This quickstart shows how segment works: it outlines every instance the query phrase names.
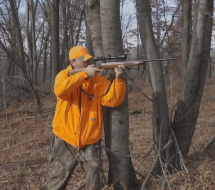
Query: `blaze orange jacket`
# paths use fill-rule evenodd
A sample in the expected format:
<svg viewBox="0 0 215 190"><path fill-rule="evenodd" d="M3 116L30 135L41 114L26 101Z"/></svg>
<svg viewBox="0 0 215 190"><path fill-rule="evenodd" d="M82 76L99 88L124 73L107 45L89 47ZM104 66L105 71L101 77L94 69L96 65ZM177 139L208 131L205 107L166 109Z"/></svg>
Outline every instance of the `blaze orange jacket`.
<svg viewBox="0 0 215 190"><path fill-rule="evenodd" d="M72 145L78 149L80 149L87 145L95 143L102 138L102 134L103 114L102 109L102 105L110 107L116 107L120 105L124 99L126 86L124 79L115 79L111 85L109 80L104 77L100 75L97 75L93 78L86 79L88 75L83 71L69 77L68 74L68 70L72 70L72 66L68 66L67 69L63 70L56 76L55 81L54 91L57 97L57 103L54 117L53 122L53 133L68 143ZM90 98L87 94L93 94L95 98L94 99ZM84 92L79 88L81 87L84 91ZM110 88L108 92L107 91L110 86Z"/></svg>

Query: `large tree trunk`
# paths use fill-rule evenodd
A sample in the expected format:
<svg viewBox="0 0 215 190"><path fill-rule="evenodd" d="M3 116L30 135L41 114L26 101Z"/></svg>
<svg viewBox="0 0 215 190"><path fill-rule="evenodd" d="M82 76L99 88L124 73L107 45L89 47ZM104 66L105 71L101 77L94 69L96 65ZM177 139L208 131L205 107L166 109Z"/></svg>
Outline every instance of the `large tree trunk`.
<svg viewBox="0 0 215 190"><path fill-rule="evenodd" d="M95 57L96 56L103 56L102 36L101 31L100 14L100 4L98 0L86 0L86 21L90 29L91 35L92 45Z"/></svg>
<svg viewBox="0 0 215 190"><path fill-rule="evenodd" d="M77 27L77 29L78 27L76 36L75 41L75 45L77 46L79 42L80 35L81 31L81 26L83 21L83 17L85 8L85 4L82 10L81 9L80 17L79 21L77 25L79 25Z"/></svg>
<svg viewBox="0 0 215 190"><path fill-rule="evenodd" d="M54 84L55 78L59 71L60 71L59 58L59 0L52 0L51 11L51 52L52 50L51 54L52 58L50 59L52 60L51 63L51 90L53 96L54 94Z"/></svg>
<svg viewBox="0 0 215 190"><path fill-rule="evenodd" d="M167 144L170 132L169 125L168 107L167 102L166 92L163 73L161 63L153 62L148 65L150 75L150 79L153 92L152 96L153 98L154 125L155 129L155 144L157 149L161 149ZM159 58L159 54L154 35L152 27L151 12L151 7L150 0L136 0L137 5L138 19L140 30L140 35L142 42L145 55L147 59L154 59ZM155 173L160 173L160 168L161 170L159 163L155 168ZM164 150L161 157L165 158L167 156Z"/></svg>
<svg viewBox="0 0 215 190"><path fill-rule="evenodd" d="M90 54L90 55L94 56L94 53L92 45L91 33L90 28L87 22L85 20L86 30L86 47L88 50Z"/></svg>
<svg viewBox="0 0 215 190"><path fill-rule="evenodd" d="M187 66L186 73L183 80L182 88L178 103L177 110L174 117L173 128L181 151L184 158L188 155L189 149L194 132L199 112L200 105L206 76L207 69L210 56L210 50L211 40L213 21L213 8L214 0L196 0L194 10L194 25L192 37L191 48L189 52L189 58Z"/></svg>
<svg viewBox="0 0 215 190"><path fill-rule="evenodd" d="M61 56L60 63L60 68L62 69L67 67L69 62L68 55L68 51L69 53L68 48L69 50L68 45L69 38L68 35L68 23L69 21L68 16L66 12L66 7L68 4L68 0L62 0L62 10L63 22L62 20L63 24L63 32L64 36L62 44L62 52L60 58Z"/></svg>
<svg viewBox="0 0 215 190"><path fill-rule="evenodd" d="M109 3L102 7L104 12L107 6L109 12L110 10L109 2L117 4L113 7L111 7L111 13L109 14L113 16L107 19L109 20L105 20L105 13L101 12L103 18L100 23L100 4L98 0L94 0L90 1L86 1L86 20L91 32L92 48L93 46L94 56L104 56L103 51L103 46L105 49L105 55L110 55L114 56L123 54L122 40L121 35L121 31L119 17L119 1L105 1L101 2L101 6L105 3ZM128 137L129 137L128 128L128 99L127 94L124 102L119 108L110 110L110 115L114 115L111 119L104 116L104 124L106 137L105 139L106 143L106 147L112 151L117 152L121 154L129 154L129 150ZM117 180L115 184L117 189L124 189L119 183L122 181L127 190L129 187L129 171L133 171L131 175L131 183L130 184L134 186L136 178L133 167L131 163L131 159L121 156L117 154L113 154L113 152L107 151L108 158L110 163L109 184L113 183ZM104 37L105 41L102 41L102 32ZM103 25L102 31L101 33L101 24ZM117 138L120 141L116 142ZM111 126L112 122L115 123ZM111 154L111 157L108 156ZM116 31L118 32L116 35ZM121 147L117 146L120 145ZM106 131L109 130L109 132Z"/></svg>
<svg viewBox="0 0 215 190"><path fill-rule="evenodd" d="M157 44L160 44L161 38L161 23L160 16L161 18L159 10L160 9L159 4L160 4L160 0L156 0L156 6L157 4L156 11L156 17L157 31L156 30L157 42L156 40ZM158 52L160 55L160 47L158 47Z"/></svg>
<svg viewBox="0 0 215 190"><path fill-rule="evenodd" d="M108 184L114 184L114 187L119 190L122 189L129 189L130 184L130 174L134 174L130 168L133 167L131 163L131 158L122 155L129 155L129 125L128 102L128 93L126 90L126 95L124 100L122 104L116 108L105 108L104 129L105 127L106 147L111 151L107 151L107 154L109 162L109 171ZM105 57L109 55L114 56L122 55L123 51L122 36L120 18L120 1L104 0L100 0L100 10L102 38L104 54ZM135 183L136 175L131 175L133 177L132 181L132 185L136 184Z"/></svg>
<svg viewBox="0 0 215 190"><path fill-rule="evenodd" d="M182 76L184 76L185 75L188 61L190 48L191 40L192 21L192 1L188 0L183 0L182 3L182 29L183 33L182 48Z"/></svg>

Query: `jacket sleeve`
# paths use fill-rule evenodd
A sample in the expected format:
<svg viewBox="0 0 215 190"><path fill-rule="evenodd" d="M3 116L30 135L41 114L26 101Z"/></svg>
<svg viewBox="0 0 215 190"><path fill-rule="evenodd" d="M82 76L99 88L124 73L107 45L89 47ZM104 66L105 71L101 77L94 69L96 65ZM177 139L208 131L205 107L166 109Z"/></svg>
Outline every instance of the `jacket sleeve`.
<svg viewBox="0 0 215 190"><path fill-rule="evenodd" d="M57 97L62 98L60 99L65 99L71 95L71 92L79 87L83 84L87 77L87 75L84 71L77 73L76 74L69 77L68 75L68 71L66 70L64 70L57 74L57 75L55 79L54 91Z"/></svg>
<svg viewBox="0 0 215 190"><path fill-rule="evenodd" d="M115 79L112 83L110 88L108 92L102 99L101 104L104 106L113 107L117 107L123 102L125 95L126 89L126 85L124 79ZM110 81L107 87L106 85L106 87L107 89L110 84Z"/></svg>

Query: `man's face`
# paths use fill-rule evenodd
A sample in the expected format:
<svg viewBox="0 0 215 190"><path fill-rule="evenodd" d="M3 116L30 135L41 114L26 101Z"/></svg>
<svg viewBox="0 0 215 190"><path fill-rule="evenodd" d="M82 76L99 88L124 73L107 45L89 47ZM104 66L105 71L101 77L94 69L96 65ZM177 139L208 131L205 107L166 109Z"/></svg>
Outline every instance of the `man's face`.
<svg viewBox="0 0 215 190"><path fill-rule="evenodd" d="M92 62L91 59L90 59L86 61L82 61L84 60L83 57L79 57L81 58L76 58L75 61L71 60L71 64L74 68L75 69L85 68L89 65L93 63Z"/></svg>

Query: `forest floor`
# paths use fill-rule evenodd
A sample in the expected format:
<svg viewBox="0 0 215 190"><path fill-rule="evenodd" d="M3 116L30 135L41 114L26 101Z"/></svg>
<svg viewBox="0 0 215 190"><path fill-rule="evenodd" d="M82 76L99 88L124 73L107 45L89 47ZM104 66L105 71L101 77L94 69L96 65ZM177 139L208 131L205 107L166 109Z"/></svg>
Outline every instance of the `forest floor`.
<svg viewBox="0 0 215 190"><path fill-rule="evenodd" d="M0 112L0 190L41 190L45 188L47 177L47 169L49 146L49 138L52 132L52 122L56 100L55 98L48 96L41 98L42 105L42 109L45 110L42 114L34 112L35 108L35 103L30 94L24 96L15 98L10 103L7 109ZM188 183L188 179L187 175L184 171L180 171L167 177L172 189L193 189L197 190L206 189L215 189L215 148L207 152L202 152L208 144L215 136L215 80L211 79L207 79L202 100L199 116L188 157L185 162L192 183ZM144 97L139 91L133 90L129 95L129 112L142 109L142 113L133 115L130 115L130 150L134 167L137 173L137 176L140 181L144 181L153 163L154 155L152 152L146 157L152 145L153 140L152 133L152 103ZM66 189L77 190L84 189L85 180L84 173L78 165ZM170 109L176 103L179 92L179 82L171 86L167 81L167 90L169 106ZM152 190L161 189L162 180L153 175L147 183L147 189ZM103 166L106 177L108 169L105 150L102 150ZM141 84L143 92L149 96L151 92L149 84L145 82ZM6 118L5 114L5 110L8 114Z"/></svg>

